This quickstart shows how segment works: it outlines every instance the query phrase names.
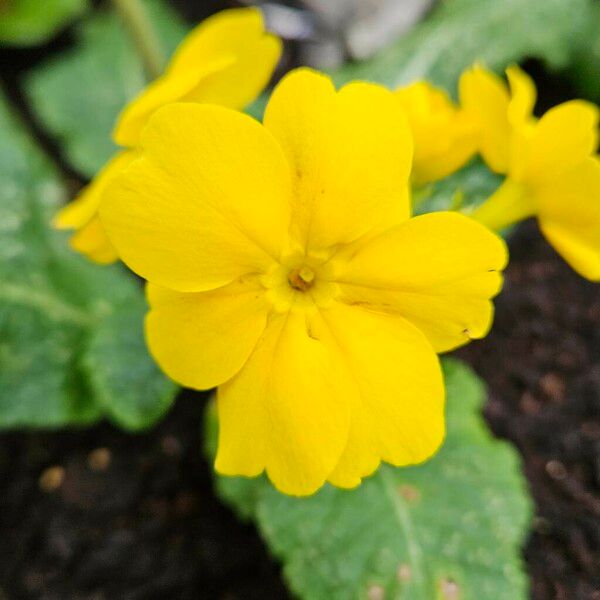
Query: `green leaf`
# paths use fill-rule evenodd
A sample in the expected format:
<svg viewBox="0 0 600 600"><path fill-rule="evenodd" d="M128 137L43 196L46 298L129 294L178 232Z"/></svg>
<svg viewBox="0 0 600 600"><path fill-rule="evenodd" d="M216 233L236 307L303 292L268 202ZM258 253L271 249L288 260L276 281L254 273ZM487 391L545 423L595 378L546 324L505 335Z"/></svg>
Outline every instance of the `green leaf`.
<svg viewBox="0 0 600 600"><path fill-rule="evenodd" d="M93 333L83 363L84 368L97 393L98 401L105 411L119 424L126 429L135 430L158 421L172 405L174 385L159 375L155 363L148 359L144 339L140 333L143 329L143 318L147 308L145 302L140 298L136 298L134 304L119 310L104 318Z"/></svg>
<svg viewBox="0 0 600 600"><path fill-rule="evenodd" d="M515 600L527 598L528 583L521 564L520 549L528 529L531 507L517 454L511 446L492 437L485 425L480 414L484 392L481 382L469 368L454 359L444 362L448 400L447 418L448 432L444 446L433 459L423 465L396 469L385 466L352 492L327 486L313 497L298 499L279 494L264 478L252 479L216 477L216 488L220 497L245 517L254 519L273 553L283 562L285 575L291 588L299 597L310 599L387 598L414 600L430 600L438 598L475 598L501 600ZM214 431L210 436L214 454ZM214 416L207 421L215 427Z"/></svg>
<svg viewBox="0 0 600 600"><path fill-rule="evenodd" d="M159 372L144 347L141 322L146 307L140 287L120 266L104 267L94 265L69 250L65 234L50 229L49 222L65 198L65 191L52 167L24 132L0 94L0 302L0 428L29 426L56 427L71 424L88 424L106 415L126 427L138 429L148 426L163 412L174 396L175 386Z"/></svg>
<svg viewBox="0 0 600 600"><path fill-rule="evenodd" d="M38 44L46 42L74 19L82 14L88 7L88 0L0 0L0 43L9 45L24 46Z"/></svg>
<svg viewBox="0 0 600 600"><path fill-rule="evenodd" d="M76 30L77 43L74 48L37 67L25 80L25 89L35 113L47 131L58 139L69 163L77 170L89 177L93 176L117 149L110 138L117 117L122 109L146 84L143 65L118 15L107 8L96 13L81 23ZM171 53L184 36L186 29L175 13L162 2L146 0L145 5L167 52Z"/></svg>
<svg viewBox="0 0 600 600"><path fill-rule="evenodd" d="M463 210L468 214L469 210L482 204L499 186L504 178L491 172L480 158L476 158L463 168L452 175L441 180L413 191L413 210L415 214L423 214L428 212L448 210Z"/></svg>
<svg viewBox="0 0 600 600"><path fill-rule="evenodd" d="M425 78L452 91L462 70L475 61L483 61L489 68L500 71L513 62L518 62L527 57L541 58L554 68L562 68L572 59L578 37L586 29L592 6L592 0L446 0L441 2L431 15L408 34L370 60L343 68L336 75L338 83L358 78L376 81L393 87L420 78Z"/></svg>

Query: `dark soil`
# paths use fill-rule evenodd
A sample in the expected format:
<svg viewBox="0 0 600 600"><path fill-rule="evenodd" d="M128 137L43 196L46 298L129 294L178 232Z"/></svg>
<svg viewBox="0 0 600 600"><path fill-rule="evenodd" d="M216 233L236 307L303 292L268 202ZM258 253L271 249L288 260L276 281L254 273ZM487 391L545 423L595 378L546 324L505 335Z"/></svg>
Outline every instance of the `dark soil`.
<svg viewBox="0 0 600 600"><path fill-rule="evenodd" d="M522 454L525 470L536 505L534 530L525 549L525 557L533 582L533 597L540 600L600 599L600 288L575 274L542 238L533 223L527 223L511 240L511 259L503 293L498 299L496 317L492 332L486 339L462 350L459 354L472 364L488 385L490 394L484 413L494 433L513 442Z"/></svg>
<svg viewBox="0 0 600 600"><path fill-rule="evenodd" d="M210 468L202 456L202 416L206 396L185 392L162 424L149 433L133 437L105 424L88 430L50 433L12 433L0 435L0 599L37 599L134 600L205 598L274 599L287 597L278 567L269 557L253 526L241 524L212 494ZM497 316L493 331L484 341L473 344L460 352L488 383L491 395L484 411L494 433L513 442L522 454L525 472L537 507L534 528L523 554L532 580L532 596L537 600L600 600L600 288L575 275L543 240L533 224L526 224L511 238L512 261L508 269L505 289L497 302ZM18 83L23 70L71 43L68 32L46 48L0 53L0 75L13 101L24 113L31 128L70 178L75 176L62 161L57 143L46 137L24 106ZM212 9L235 2L174 0L191 17L202 17ZM542 101L558 93L557 102L566 98L562 84L541 89Z"/></svg>
<svg viewBox="0 0 600 600"><path fill-rule="evenodd" d="M119 600L226 598L255 599L287 597L275 566L253 528L242 524L212 495L210 470L202 455L202 416L206 397L186 392L167 419L155 430L145 435L129 436L105 424L84 432L63 432L43 434L12 434L0 436L0 515L2 522L0 544L0 598L13 598Z"/></svg>

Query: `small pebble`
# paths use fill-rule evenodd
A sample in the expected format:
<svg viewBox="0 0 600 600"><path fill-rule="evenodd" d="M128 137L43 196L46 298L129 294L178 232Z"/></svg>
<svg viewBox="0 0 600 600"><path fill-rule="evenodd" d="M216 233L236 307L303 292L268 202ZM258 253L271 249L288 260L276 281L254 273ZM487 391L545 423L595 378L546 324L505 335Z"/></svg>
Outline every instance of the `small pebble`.
<svg viewBox="0 0 600 600"><path fill-rule="evenodd" d="M102 447L94 450L95 451L90 452L87 458L87 463L90 469L94 471L103 471L107 470L110 465L112 460L112 456L111 451L107 448Z"/></svg>
<svg viewBox="0 0 600 600"><path fill-rule="evenodd" d="M528 415L535 415L539 414L541 408L541 404L531 393L526 391L523 394L520 401L520 410L524 413Z"/></svg>
<svg viewBox="0 0 600 600"><path fill-rule="evenodd" d="M40 476L38 482L40 488L45 492L50 493L55 491L60 488L64 480L65 474L64 468L60 466L53 466L44 470Z"/></svg>
<svg viewBox="0 0 600 600"><path fill-rule="evenodd" d="M553 479L560 480L564 479L568 475L565 466L560 462L556 460L551 460L546 463L545 467L546 471Z"/></svg>
<svg viewBox="0 0 600 600"><path fill-rule="evenodd" d="M565 383L563 379L554 373L546 373L540 380L540 387L545 394L553 401L559 403L563 401L565 393Z"/></svg>

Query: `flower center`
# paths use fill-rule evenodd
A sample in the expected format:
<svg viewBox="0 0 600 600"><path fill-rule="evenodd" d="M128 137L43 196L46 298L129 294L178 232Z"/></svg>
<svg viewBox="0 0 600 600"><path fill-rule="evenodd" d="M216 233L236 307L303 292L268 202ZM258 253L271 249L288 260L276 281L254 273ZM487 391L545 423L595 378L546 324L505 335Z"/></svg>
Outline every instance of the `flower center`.
<svg viewBox="0 0 600 600"><path fill-rule="evenodd" d="M333 300L337 292L337 285L333 279L333 272L329 255L306 255L300 252L284 256L280 262L274 263L268 271L262 275L260 280L266 291L266 296L278 312L284 312L291 309L298 310L314 310L318 307L328 306Z"/></svg>
<svg viewBox="0 0 600 600"><path fill-rule="evenodd" d="M307 266L300 266L302 267L297 267L291 270L288 275L288 283L293 289L304 292L311 288L314 284L315 274L311 268Z"/></svg>

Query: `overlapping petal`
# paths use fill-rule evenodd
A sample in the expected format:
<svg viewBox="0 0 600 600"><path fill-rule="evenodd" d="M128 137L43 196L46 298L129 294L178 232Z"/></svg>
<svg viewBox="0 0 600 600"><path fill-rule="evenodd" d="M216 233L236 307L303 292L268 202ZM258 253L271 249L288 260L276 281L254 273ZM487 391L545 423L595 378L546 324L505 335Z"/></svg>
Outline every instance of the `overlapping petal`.
<svg viewBox="0 0 600 600"><path fill-rule="evenodd" d="M521 128L531 121L537 97L537 91L534 83L530 76L516 65L513 65L507 68L506 73L510 90L510 98L507 109L507 118L509 123L512 128Z"/></svg>
<svg viewBox="0 0 600 600"><path fill-rule="evenodd" d="M168 103L180 101L212 103L233 108L240 109L255 99L268 83L281 53L281 42L276 36L266 33L261 12L255 8L224 10L204 21L186 37L176 52L166 73L143 91L124 110L120 116L114 132L114 139L119 145L132 147L138 144L142 128L155 110Z"/></svg>
<svg viewBox="0 0 600 600"><path fill-rule="evenodd" d="M109 264L115 262L118 258L118 254L108 238L99 217L96 215L76 232L69 241L69 245L78 252L86 256L91 260L99 264Z"/></svg>
<svg viewBox="0 0 600 600"><path fill-rule="evenodd" d="M510 171L514 160L512 155L516 132L520 135L525 132L534 121L532 114L536 99L536 90L532 79L516 65L509 67L506 72L510 89L501 77L479 65L476 65L462 73L459 84L460 100L465 111L477 124L479 131L479 151L490 168L495 172L505 174Z"/></svg>
<svg viewBox="0 0 600 600"><path fill-rule="evenodd" d="M222 73L227 67L235 62L235 56L225 56L208 63L203 64L193 71L181 73L176 77L170 77L165 74L148 85L135 99L125 106L118 119L113 132L113 138L116 144L125 147L135 147L139 145L141 133L151 115L159 108L170 103L181 101L196 92L210 76Z"/></svg>
<svg viewBox="0 0 600 600"><path fill-rule="evenodd" d="M579 274L593 281L600 281L600 161L596 158L589 157L559 177L553 179L537 193L540 195L539 222L543 233L562 256Z"/></svg>
<svg viewBox="0 0 600 600"><path fill-rule="evenodd" d="M262 288L255 278L234 282L222 288L206 292L190 293L176 292L148 283L147 294L151 309L146 318L146 337L151 354L167 375L181 384L194 389L209 389L221 384L231 378L241 369L256 345L266 326L269 309Z"/></svg>
<svg viewBox="0 0 600 600"><path fill-rule="evenodd" d="M419 463L430 457L441 444L444 434L444 386L438 359L431 345L421 332L402 317L379 314L361 308L337 304L322 313L352 375L352 382L359 392L351 406L351 422L348 443L335 469L328 478L331 483L341 487L353 487L359 484L362 478L374 471L382 460L397 466Z"/></svg>
<svg viewBox="0 0 600 600"><path fill-rule="evenodd" d="M562 172L566 172L588 158L598 148L598 125L600 114L598 107L590 103L578 100L574 100L559 105L546 112L537 124L528 142L528 148L525 154L525 164L521 177L534 185L539 185L555 177Z"/></svg>
<svg viewBox="0 0 600 600"><path fill-rule="evenodd" d="M256 7L223 10L209 17L200 23L194 30L189 33L173 55L168 70L169 74L178 74L195 69L202 62L210 62L229 55L240 57L255 45L269 47L274 44L279 51L282 43L276 36L266 32L262 12ZM270 75L275 65L272 61L267 65L254 65L254 69L264 69Z"/></svg>
<svg viewBox="0 0 600 600"><path fill-rule="evenodd" d="M347 442L350 423L350 408L357 393L340 352L318 313L309 315L293 310L273 319L242 371L218 389L219 443L215 466L221 474L255 476L265 470L273 483L279 490L291 495L308 495L320 488L337 463Z"/></svg>
<svg viewBox="0 0 600 600"><path fill-rule="evenodd" d="M62 208L54 218L53 225L59 229L77 229L83 226L96 216L102 195L108 184L114 177L131 163L137 155L134 151L121 151L114 155L98 173L91 183L84 188L74 200Z"/></svg>
<svg viewBox="0 0 600 600"><path fill-rule="evenodd" d="M307 69L299 69L286 76L274 91L265 113L265 125L279 141L291 166L294 190L294 233L303 247L320 248L351 242L378 226L385 220L387 224L404 221L409 216L408 181L412 158L412 138L408 124L392 93L375 84L353 83L336 92L329 78Z"/></svg>
<svg viewBox="0 0 600 600"><path fill-rule="evenodd" d="M139 274L150 281L178 291L204 291L225 285L246 274L265 271L280 255L287 243L291 201L291 179L288 164L278 144L265 128L246 115L216 106L192 104L173 104L159 110L151 119L142 140L143 156L112 182L101 206L101 216L110 238L123 261Z"/></svg>
<svg viewBox="0 0 600 600"><path fill-rule="evenodd" d="M474 121L466 112L454 105L444 90L435 87L424 81L417 81L410 85L397 89L395 93L407 116L414 139L414 157L411 178L414 185L421 185L444 178L462 167L475 153L478 141Z"/></svg>
<svg viewBox="0 0 600 600"><path fill-rule="evenodd" d="M89 185L84 188L76 199L61 209L54 219L52 224L59 229L76 229L77 231L70 240L70 244L73 249L85 255L91 260L100 264L108 264L116 261L118 256L114 247L108 238L98 215L98 208L103 194L109 182L135 159L136 155L135 151L123 151L116 154L103 168Z"/></svg>
<svg viewBox="0 0 600 600"><path fill-rule="evenodd" d="M460 105L471 115L478 125L480 137L479 144L479 151L486 162L493 171L500 173L506 173L509 167L510 155L510 143L511 129L508 120L509 93L502 79L497 75L480 66L476 65L462 73L459 84Z"/></svg>
<svg viewBox="0 0 600 600"><path fill-rule="evenodd" d="M502 283L500 272L507 263L507 248L500 238L475 221L456 213L431 213L414 218L374 239L359 249L349 260L340 262L336 276L340 288L341 298L347 303L389 313L401 315L424 332L437 352L446 351L466 343L471 339L483 337L489 329L493 315L493 306L490 299L498 293Z"/></svg>

